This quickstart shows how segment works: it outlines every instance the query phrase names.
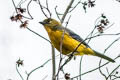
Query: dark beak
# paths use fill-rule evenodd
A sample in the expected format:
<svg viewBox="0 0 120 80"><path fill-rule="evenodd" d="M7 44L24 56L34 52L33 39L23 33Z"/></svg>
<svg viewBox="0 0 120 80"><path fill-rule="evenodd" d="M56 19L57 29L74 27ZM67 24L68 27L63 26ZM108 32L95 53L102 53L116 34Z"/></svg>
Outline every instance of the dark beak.
<svg viewBox="0 0 120 80"><path fill-rule="evenodd" d="M45 25L47 23L43 22L39 22L40 24Z"/></svg>

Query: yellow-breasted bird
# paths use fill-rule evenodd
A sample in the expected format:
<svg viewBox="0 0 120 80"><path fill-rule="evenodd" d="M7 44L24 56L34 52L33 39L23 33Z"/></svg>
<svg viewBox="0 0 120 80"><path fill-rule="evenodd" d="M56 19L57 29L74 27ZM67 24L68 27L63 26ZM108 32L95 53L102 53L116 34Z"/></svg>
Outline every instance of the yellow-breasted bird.
<svg viewBox="0 0 120 80"><path fill-rule="evenodd" d="M82 41L84 40L78 35L69 29L68 28L64 28L61 24L61 23L54 19L50 18L47 18L49 19L45 19L43 22L39 22L42 24L46 30L48 34L52 44L59 52L60 50L60 45L62 38L63 33L64 31L64 35L62 43L62 54L67 55L68 55L75 50L76 47L82 42L82 43L77 49L74 53L74 55L91 55L100 57L105 59L111 62L115 62L114 60L94 50L90 48L88 44Z"/></svg>

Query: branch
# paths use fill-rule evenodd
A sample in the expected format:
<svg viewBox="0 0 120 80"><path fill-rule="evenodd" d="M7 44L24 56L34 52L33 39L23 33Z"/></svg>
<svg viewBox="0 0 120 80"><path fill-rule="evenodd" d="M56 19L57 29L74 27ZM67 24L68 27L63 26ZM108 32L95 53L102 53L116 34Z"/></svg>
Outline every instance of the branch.
<svg viewBox="0 0 120 80"><path fill-rule="evenodd" d="M101 57L99 64L99 70L100 74L104 76L106 80L107 76L102 72L100 65L101 67L101 63L102 59Z"/></svg>
<svg viewBox="0 0 120 80"><path fill-rule="evenodd" d="M17 64L16 65L16 70L19 75L20 76L22 80L24 80L23 76L21 75L18 69Z"/></svg>
<svg viewBox="0 0 120 80"><path fill-rule="evenodd" d="M71 0L71 1L65 11L61 20L61 23L63 23L66 16L73 3L74 1L75 0Z"/></svg>
<svg viewBox="0 0 120 80"><path fill-rule="evenodd" d="M19 6L20 7L22 6L20 5L24 3L28 0L22 0L18 3L17 8Z"/></svg>
<svg viewBox="0 0 120 80"><path fill-rule="evenodd" d="M60 20L59 13L57 11L57 7L56 5L55 10L56 14L59 20Z"/></svg>
<svg viewBox="0 0 120 80"><path fill-rule="evenodd" d="M85 72L80 75L76 76L70 79L73 79L83 75L87 74L96 70L102 67L103 67L109 63L111 62L106 62L106 63L96 68L89 71ZM114 60L118 59L120 56L119 54L115 59L114 57Z"/></svg>
<svg viewBox="0 0 120 80"><path fill-rule="evenodd" d="M27 6L27 11L28 13L31 18L28 19L33 19L33 18L30 13L29 11L29 7L30 3L34 0L30 0Z"/></svg>
<svg viewBox="0 0 120 80"><path fill-rule="evenodd" d="M108 76L106 79L108 79L120 66L120 63Z"/></svg>
<svg viewBox="0 0 120 80"><path fill-rule="evenodd" d="M55 47L54 49L53 45L51 45L52 49L52 71L53 69L52 73L53 72L52 76L52 80L56 80L55 77L56 72L56 68L55 55Z"/></svg>
<svg viewBox="0 0 120 80"><path fill-rule="evenodd" d="M47 7L42 6L41 2L39 1L41 0L38 0L38 3L42 12L46 18L50 18L51 18L52 14L49 9L48 4L48 0L46 0L46 5ZM45 8L47 10L50 16L51 17L48 17L46 13L45 13L43 9Z"/></svg>
<svg viewBox="0 0 120 80"><path fill-rule="evenodd" d="M17 10L17 8L14 2L14 0L12 0L12 2L15 8L16 13L18 13Z"/></svg>
<svg viewBox="0 0 120 80"><path fill-rule="evenodd" d="M69 11L69 13L73 11L81 2L82 4L81 0Z"/></svg>
<svg viewBox="0 0 120 80"><path fill-rule="evenodd" d="M35 71L42 67L44 67L44 65L45 65L52 59L50 59L45 62L45 63L38 67L30 71L27 75L27 80L28 80L31 74Z"/></svg>
<svg viewBox="0 0 120 80"><path fill-rule="evenodd" d="M40 0L38 0L39 5L41 9L41 10L45 17L49 18L44 11L42 6Z"/></svg>
<svg viewBox="0 0 120 80"><path fill-rule="evenodd" d="M104 51L104 53L116 42L120 39L120 37L118 38L111 43ZM108 79L108 77L104 74L100 68L99 68L99 72L106 78L104 79ZM99 63L99 66L101 65L102 57ZM110 73L109 75L111 75Z"/></svg>
<svg viewBox="0 0 120 80"><path fill-rule="evenodd" d="M120 37L118 38L111 43L104 51L104 53L116 42L120 39Z"/></svg>
<svg viewBox="0 0 120 80"><path fill-rule="evenodd" d="M51 42L47 39L34 31L27 27L26 26L27 29L40 37L47 41L51 44Z"/></svg>
<svg viewBox="0 0 120 80"><path fill-rule="evenodd" d="M47 8L46 8L49 14L50 14L50 19L52 15L52 14L49 9L48 2L48 0L46 0L46 4Z"/></svg>
<svg viewBox="0 0 120 80"><path fill-rule="evenodd" d="M82 64L83 56L81 56L80 63L79 74L80 75L81 75L81 70L82 66L81 68ZM79 76L80 80L82 80L81 77L81 76Z"/></svg>

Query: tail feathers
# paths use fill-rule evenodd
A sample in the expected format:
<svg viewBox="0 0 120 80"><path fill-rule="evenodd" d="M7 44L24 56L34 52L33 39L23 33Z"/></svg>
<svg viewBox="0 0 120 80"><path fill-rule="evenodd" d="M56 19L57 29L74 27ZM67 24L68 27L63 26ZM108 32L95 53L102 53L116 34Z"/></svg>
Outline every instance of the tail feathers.
<svg viewBox="0 0 120 80"><path fill-rule="evenodd" d="M105 55L100 53L96 51L93 52L95 52L95 56L97 56L109 61L114 63L115 61L109 57L105 56Z"/></svg>

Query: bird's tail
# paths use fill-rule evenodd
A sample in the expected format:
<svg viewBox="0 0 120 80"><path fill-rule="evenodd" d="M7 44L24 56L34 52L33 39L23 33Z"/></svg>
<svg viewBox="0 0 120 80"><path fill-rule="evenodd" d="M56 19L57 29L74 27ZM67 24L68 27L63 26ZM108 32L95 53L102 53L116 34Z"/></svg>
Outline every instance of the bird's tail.
<svg viewBox="0 0 120 80"><path fill-rule="evenodd" d="M105 56L105 55L100 53L96 51L93 52L95 52L95 56L101 57L102 58L111 62L116 62L114 60L109 57Z"/></svg>

